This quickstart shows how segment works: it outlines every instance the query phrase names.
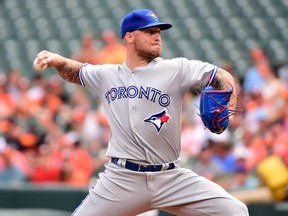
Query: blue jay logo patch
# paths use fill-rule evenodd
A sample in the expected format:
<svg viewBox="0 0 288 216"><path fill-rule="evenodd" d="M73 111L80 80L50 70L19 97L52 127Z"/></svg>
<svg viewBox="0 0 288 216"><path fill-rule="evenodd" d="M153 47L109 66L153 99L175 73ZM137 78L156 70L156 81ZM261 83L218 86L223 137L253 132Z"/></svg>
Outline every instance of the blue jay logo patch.
<svg viewBox="0 0 288 216"><path fill-rule="evenodd" d="M151 11L147 13L146 16L150 16L151 17L156 21L158 21L158 17L155 12Z"/></svg>
<svg viewBox="0 0 288 216"><path fill-rule="evenodd" d="M145 121L143 122L147 122L150 123L154 126L158 133L160 133L160 131L165 123L169 122L170 117L167 113L166 109L165 109L160 112L153 114L147 118L143 120Z"/></svg>

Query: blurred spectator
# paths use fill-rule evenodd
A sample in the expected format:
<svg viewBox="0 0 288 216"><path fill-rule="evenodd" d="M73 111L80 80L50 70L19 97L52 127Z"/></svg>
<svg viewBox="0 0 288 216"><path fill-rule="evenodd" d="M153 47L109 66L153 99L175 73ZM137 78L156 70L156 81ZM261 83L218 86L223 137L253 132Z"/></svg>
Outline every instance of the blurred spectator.
<svg viewBox="0 0 288 216"><path fill-rule="evenodd" d="M0 155L3 159L5 164L5 168L4 169L0 171L0 182L2 182L12 184L17 184L21 182L25 179L25 177L21 171L17 166L15 166L11 160L9 153L5 152L1 152Z"/></svg>
<svg viewBox="0 0 288 216"><path fill-rule="evenodd" d="M270 60L262 48L255 48L250 51L250 57L252 61L253 65L247 71L244 77L244 79L243 88L245 93L249 93L255 91L261 91L265 86L265 81L263 76L271 70Z"/></svg>
<svg viewBox="0 0 288 216"><path fill-rule="evenodd" d="M287 133L284 129L282 120L269 123L266 127L266 130L256 136L250 141L248 145L249 157L246 158L246 167L251 171L253 171L259 163L269 156L273 154L279 156L284 159L287 165L288 163L288 137Z"/></svg>
<svg viewBox="0 0 288 216"><path fill-rule="evenodd" d="M19 145L19 149L21 149L25 150L31 148L37 148L37 145L38 147L40 137L39 136L34 128L31 127L29 128L21 133L20 133L18 138L20 146Z"/></svg>
<svg viewBox="0 0 288 216"><path fill-rule="evenodd" d="M196 158L196 160L195 164L190 168L198 174L212 181L216 182L223 173L222 168L220 163L216 162L213 163L212 161L213 149L213 143L209 140L203 144L201 150Z"/></svg>
<svg viewBox="0 0 288 216"><path fill-rule="evenodd" d="M254 134L258 133L267 124L271 110L268 109L267 105L264 100L262 92L256 92L256 91L251 93L245 97L245 123L244 121L245 126L249 126L249 130L246 131L247 133Z"/></svg>
<svg viewBox="0 0 288 216"><path fill-rule="evenodd" d="M8 86L7 77L5 76L1 76L0 79L0 115L3 119L3 117L8 117L14 115L14 114L16 111L16 102L12 95L8 90Z"/></svg>
<svg viewBox="0 0 288 216"><path fill-rule="evenodd" d="M46 93L45 97L44 104L49 111L50 111L52 115L56 115L60 112L62 107L63 107L65 102L68 102L69 98L68 94L67 93L64 88L63 83L60 79L55 77L51 77L48 82L46 86L45 93Z"/></svg>
<svg viewBox="0 0 288 216"><path fill-rule="evenodd" d="M39 148L37 152L31 152L33 155L31 162L31 168L32 168L29 180L33 183L38 183L36 184L43 183L59 183L60 181L60 166L55 165L53 160L51 160L52 150L51 146L47 144L42 144Z"/></svg>
<svg viewBox="0 0 288 216"><path fill-rule="evenodd" d="M94 170L93 158L86 149L81 146L78 134L74 132L69 132L61 137L60 150L53 155L52 154L52 158L56 156L61 160L60 181L67 184L75 186L87 186L92 175Z"/></svg>
<svg viewBox="0 0 288 216"><path fill-rule="evenodd" d="M255 175L253 170L249 170L247 167L247 160L249 156L248 152L244 150L246 149L236 148L233 153L236 161L236 166L228 188L226 188L230 191L249 190L255 189L260 186L260 182L256 175Z"/></svg>
<svg viewBox="0 0 288 216"><path fill-rule="evenodd" d="M288 63L284 63L278 66L277 67L276 69L278 77L284 81L286 86L288 86Z"/></svg>
<svg viewBox="0 0 288 216"><path fill-rule="evenodd" d="M86 33L81 36L81 47L79 51L77 53L73 54L71 58L84 63L97 64L99 63L97 57L98 59L98 51L95 44L95 38L93 34L91 33Z"/></svg>
<svg viewBox="0 0 288 216"><path fill-rule="evenodd" d="M31 86L28 91L28 96L31 101L35 101L35 103L37 103L41 104L44 98L45 94L45 90L47 83L43 76L39 73L36 73L33 78L33 82Z"/></svg>
<svg viewBox="0 0 288 216"><path fill-rule="evenodd" d="M238 165L236 168L236 169L228 189L229 191L250 190L255 189L260 186L259 180L246 169L245 166ZM239 163L238 161L237 163Z"/></svg>
<svg viewBox="0 0 288 216"><path fill-rule="evenodd" d="M105 64L109 63L114 64L123 64L126 58L126 50L125 46L121 43L116 33L112 31L104 31L102 34L102 41L104 42L104 46L99 53L98 58L98 63L101 64Z"/></svg>
<svg viewBox="0 0 288 216"><path fill-rule="evenodd" d="M277 73L274 71L268 71L265 75L264 77L265 81L265 87L262 91L263 98L266 106L269 111L273 109L273 112L269 112L269 121L274 121L283 118L283 114L285 111L286 106L288 97L288 91L284 81L277 77L275 73Z"/></svg>
<svg viewBox="0 0 288 216"><path fill-rule="evenodd" d="M6 142L4 138L0 137L0 183L14 184L18 184L25 181L30 171L30 169L25 156L23 154L16 150L10 147Z"/></svg>
<svg viewBox="0 0 288 216"><path fill-rule="evenodd" d="M188 159L197 156L201 150L201 145L206 141L206 137L205 137L207 134L204 127L201 122L197 125L198 124L193 124L189 123L188 117L184 117L182 120L181 144L181 146L182 151L181 154ZM189 117L192 118L192 116Z"/></svg>
<svg viewBox="0 0 288 216"><path fill-rule="evenodd" d="M20 87L21 79L23 79L23 76L21 70L13 68L9 72L8 70L7 79L7 89L10 94L11 94L15 101L18 101L21 97L21 91Z"/></svg>
<svg viewBox="0 0 288 216"><path fill-rule="evenodd" d="M225 130L221 135L215 134L210 134L209 138L210 138L213 145L214 151L212 158L212 163L217 163L221 165L222 172L227 173L231 173L235 171L236 165L236 160L233 154L232 149L232 143L231 136L229 130Z"/></svg>

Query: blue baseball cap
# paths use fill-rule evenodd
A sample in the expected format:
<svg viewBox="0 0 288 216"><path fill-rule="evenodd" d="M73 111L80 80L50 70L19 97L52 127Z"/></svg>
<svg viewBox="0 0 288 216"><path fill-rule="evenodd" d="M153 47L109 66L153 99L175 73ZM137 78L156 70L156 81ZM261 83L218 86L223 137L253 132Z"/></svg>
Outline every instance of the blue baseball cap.
<svg viewBox="0 0 288 216"><path fill-rule="evenodd" d="M159 26L161 30L165 30L171 28L172 26L171 24L165 23L160 22L160 21L156 13L149 9L138 9L140 10L135 10L126 15L122 21L121 26L121 37L123 38L127 32L133 32L133 31L147 28L157 26Z"/></svg>

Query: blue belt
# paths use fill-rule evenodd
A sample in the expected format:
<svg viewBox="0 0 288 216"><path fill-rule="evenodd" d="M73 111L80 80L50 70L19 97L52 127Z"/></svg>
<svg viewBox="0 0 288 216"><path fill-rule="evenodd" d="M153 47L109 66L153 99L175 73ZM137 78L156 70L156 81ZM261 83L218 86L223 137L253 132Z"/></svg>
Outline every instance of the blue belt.
<svg viewBox="0 0 288 216"><path fill-rule="evenodd" d="M164 166L160 164L158 165L141 165L130 161L126 161L125 166L125 168L133 171L146 172L154 172L161 171L163 167ZM168 170L176 168L174 163L169 163L167 168L164 170ZM117 165L118 165L119 158L112 158L111 161L113 163Z"/></svg>

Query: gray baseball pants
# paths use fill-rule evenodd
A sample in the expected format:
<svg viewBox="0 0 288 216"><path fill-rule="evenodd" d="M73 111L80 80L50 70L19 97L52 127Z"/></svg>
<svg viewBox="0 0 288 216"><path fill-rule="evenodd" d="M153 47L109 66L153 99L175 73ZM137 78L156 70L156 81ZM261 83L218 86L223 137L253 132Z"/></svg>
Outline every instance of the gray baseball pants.
<svg viewBox="0 0 288 216"><path fill-rule="evenodd" d="M186 168L177 168L170 170L154 172L141 172L133 171L123 168L111 163L108 163L104 172L100 174L95 186L90 188L87 196L72 215L77 216L134 216L143 212L155 209L159 209L181 216L249 216L247 206L233 197L218 185L214 183Z"/></svg>

